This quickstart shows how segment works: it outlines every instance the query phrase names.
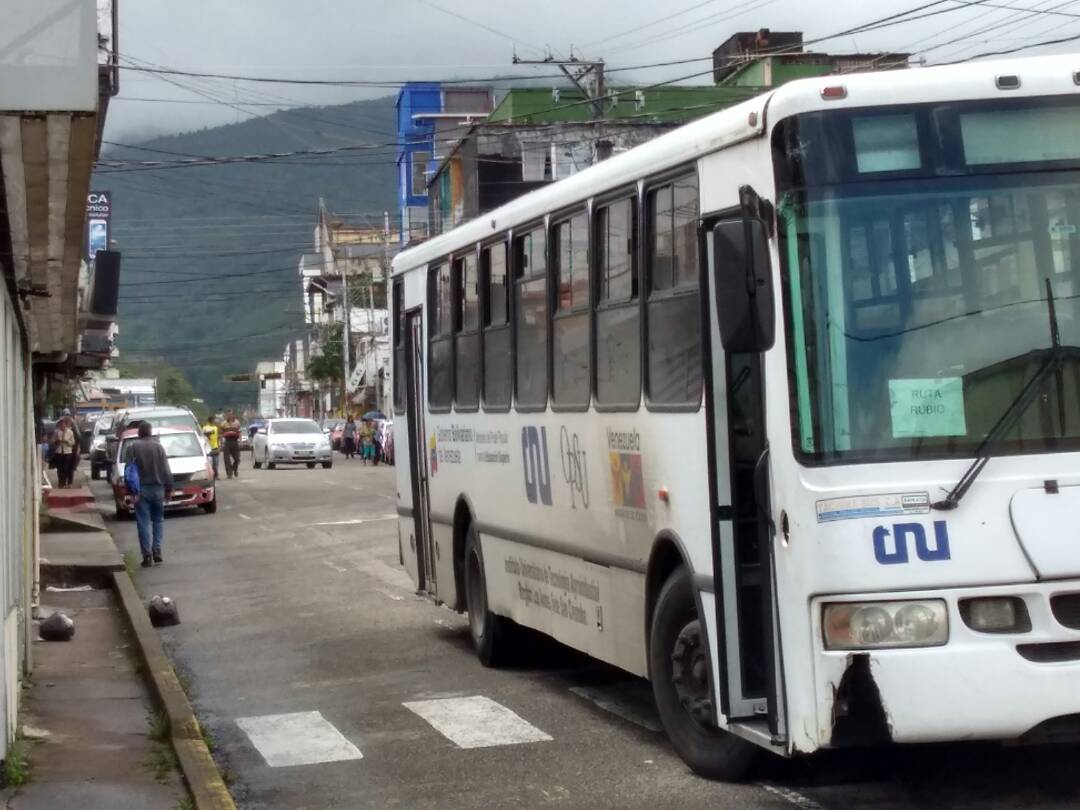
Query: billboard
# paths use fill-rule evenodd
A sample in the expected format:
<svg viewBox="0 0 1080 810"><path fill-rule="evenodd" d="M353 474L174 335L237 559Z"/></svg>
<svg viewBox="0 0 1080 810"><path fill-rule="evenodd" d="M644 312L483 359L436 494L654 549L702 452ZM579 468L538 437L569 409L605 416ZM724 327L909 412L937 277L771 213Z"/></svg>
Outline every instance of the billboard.
<svg viewBox="0 0 1080 810"><path fill-rule="evenodd" d="M92 261L99 250L108 250L111 239L111 192L103 191L92 191L88 194L86 211L87 227L86 225L87 243L86 258L88 262Z"/></svg>

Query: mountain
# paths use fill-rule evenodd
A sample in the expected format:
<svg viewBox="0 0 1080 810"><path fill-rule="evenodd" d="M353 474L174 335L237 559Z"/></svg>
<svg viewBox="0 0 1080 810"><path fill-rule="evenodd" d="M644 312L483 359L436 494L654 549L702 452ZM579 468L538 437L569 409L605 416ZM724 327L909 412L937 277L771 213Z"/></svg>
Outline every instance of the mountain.
<svg viewBox="0 0 1080 810"><path fill-rule="evenodd" d="M302 333L302 296L297 270L300 253L311 251L318 199L345 219L381 225L383 210L394 212L396 196L394 96L334 106L287 110L229 125L122 145L105 145L92 189L112 191L113 238L123 255L119 314L121 359L126 365L160 357L187 374L197 392L213 406L239 405L256 401L254 386L224 383L224 375L252 371L257 360L279 359L287 340ZM328 156L297 155L266 161L191 167L147 168L132 161L179 161L194 156L215 158L328 149L342 147L365 146Z"/></svg>

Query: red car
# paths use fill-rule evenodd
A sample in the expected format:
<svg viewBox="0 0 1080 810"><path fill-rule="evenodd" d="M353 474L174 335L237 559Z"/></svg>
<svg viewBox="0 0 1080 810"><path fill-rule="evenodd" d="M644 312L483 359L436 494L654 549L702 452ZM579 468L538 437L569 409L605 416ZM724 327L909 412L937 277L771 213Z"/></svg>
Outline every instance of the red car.
<svg viewBox="0 0 1080 810"><path fill-rule="evenodd" d="M185 427L161 427L153 429L153 434L165 449L175 486L165 505L167 510L200 507L207 513L217 512L216 491L212 465L195 430ZM128 429L120 435L120 445L111 478L113 485L116 516L121 519L133 515L134 503L124 484L124 467L130 456L131 445L138 436L138 429Z"/></svg>

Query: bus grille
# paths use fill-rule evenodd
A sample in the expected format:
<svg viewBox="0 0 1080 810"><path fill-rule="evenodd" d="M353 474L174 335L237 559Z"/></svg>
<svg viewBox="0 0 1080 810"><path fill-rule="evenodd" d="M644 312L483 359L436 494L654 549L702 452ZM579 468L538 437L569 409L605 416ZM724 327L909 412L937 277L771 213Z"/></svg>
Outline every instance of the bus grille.
<svg viewBox="0 0 1080 810"><path fill-rule="evenodd" d="M1052 597L1051 606L1054 617L1059 623L1068 628L1080 630L1080 593L1070 593Z"/></svg>

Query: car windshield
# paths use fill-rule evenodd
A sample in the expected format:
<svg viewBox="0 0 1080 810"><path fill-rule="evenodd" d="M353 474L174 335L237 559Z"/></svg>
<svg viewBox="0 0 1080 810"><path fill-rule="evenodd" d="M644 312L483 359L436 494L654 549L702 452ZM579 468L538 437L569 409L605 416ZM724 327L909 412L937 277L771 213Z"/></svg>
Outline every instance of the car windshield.
<svg viewBox="0 0 1080 810"><path fill-rule="evenodd" d="M286 420L286 421L271 422L270 433L275 434L321 434L322 430L317 423L311 420Z"/></svg>
<svg viewBox="0 0 1080 810"><path fill-rule="evenodd" d="M847 177L837 170L838 182L808 183L782 194L779 207L796 448L806 460L890 460L971 455L1007 406L1044 363L1051 338L1048 279L1062 345L1080 346L1080 171L981 171L915 179L881 177L882 168L914 167L928 160L926 143L904 150L901 121L891 120L890 146L855 157L858 164ZM1060 371L997 446L994 453L1027 453L1080 448L1080 363L1070 351ZM984 150L1002 150L985 138L961 144L969 165ZM1044 134L1043 155L1054 152L1053 138ZM854 118L855 143L858 148L858 120Z"/></svg>
<svg viewBox="0 0 1080 810"><path fill-rule="evenodd" d="M193 415L185 412L178 412L170 414L152 414L145 416L134 416L128 424L134 426L137 422L144 421L150 423L153 428L175 426L192 427L198 430L202 429Z"/></svg>
<svg viewBox="0 0 1080 810"><path fill-rule="evenodd" d="M167 457L174 458L196 457L202 455L202 449L195 435L190 433L178 433L155 436L155 438L165 449ZM132 438L124 441L121 458L126 463L130 461L132 448L137 438Z"/></svg>

